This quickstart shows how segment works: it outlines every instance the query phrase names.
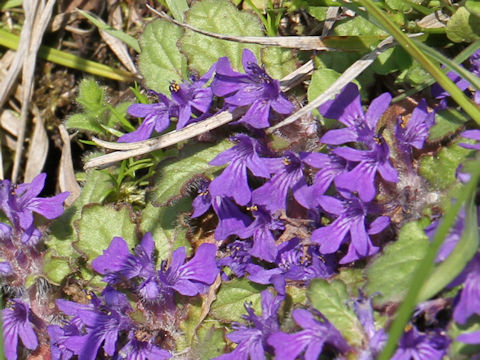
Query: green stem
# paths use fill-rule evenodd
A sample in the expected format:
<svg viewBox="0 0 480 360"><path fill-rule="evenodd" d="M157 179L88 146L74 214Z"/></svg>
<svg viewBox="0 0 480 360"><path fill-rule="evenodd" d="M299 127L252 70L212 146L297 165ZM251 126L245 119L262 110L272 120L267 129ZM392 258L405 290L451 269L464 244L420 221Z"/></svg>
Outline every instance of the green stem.
<svg viewBox="0 0 480 360"><path fill-rule="evenodd" d="M383 26L408 53L428 71L441 87L445 89L451 96L464 110L471 117L480 125L480 111L476 105L444 74L441 68L437 66L417 47L415 43L398 28L388 17L385 13L381 10L370 0L357 0L357 2L364 6L370 15Z"/></svg>
<svg viewBox="0 0 480 360"><path fill-rule="evenodd" d="M128 72L89 60L77 56L69 53L45 46L41 46L38 53L38 56L48 61L71 68L118 81L131 82L135 79L135 75ZM18 50L19 37L7 31L0 29L0 45L14 50Z"/></svg>

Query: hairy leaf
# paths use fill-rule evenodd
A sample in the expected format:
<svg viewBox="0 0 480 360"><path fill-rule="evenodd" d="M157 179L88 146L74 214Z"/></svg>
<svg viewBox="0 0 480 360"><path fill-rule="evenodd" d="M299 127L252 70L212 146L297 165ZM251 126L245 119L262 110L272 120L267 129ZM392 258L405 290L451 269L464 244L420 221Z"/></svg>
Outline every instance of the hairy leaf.
<svg viewBox="0 0 480 360"><path fill-rule="evenodd" d="M348 305L348 301L350 297L347 293L345 284L342 281L336 280L329 282L323 279L314 279L311 283L308 290L308 296L313 306L325 316L342 334L351 345L358 346L362 344L363 329L356 315Z"/></svg>
<svg viewBox="0 0 480 360"><path fill-rule="evenodd" d="M103 171L91 170L86 173L86 179L79 198L52 224L50 236L48 237L47 244L48 248L44 264L44 272L50 281L58 284L70 273L75 271L75 260L81 255L71 245L78 240L78 235L75 227L74 222L80 219L82 209L86 204L95 203L102 203L105 198L113 188L112 178Z"/></svg>
<svg viewBox="0 0 480 360"><path fill-rule="evenodd" d="M257 16L251 13L238 11L228 0L203 0L205 1L196 2L186 14L186 22L191 25L200 29L221 34L241 36L263 36L261 28L261 23ZM226 56L229 58L234 69L238 70L242 69L241 62L242 49L247 48L252 50L258 59L260 55L260 47L257 45L239 43L211 38L191 31L186 31L180 41L180 45L184 53L187 57L189 66L201 75L207 72L210 67L221 57Z"/></svg>
<svg viewBox="0 0 480 360"><path fill-rule="evenodd" d="M455 144L444 148L434 156L427 156L421 159L420 168L420 174L424 177L436 188L443 190L448 188L457 182L456 177L456 172L459 165L463 162L467 155L471 153L471 150L465 149ZM442 174L442 177L437 175Z"/></svg>
<svg viewBox="0 0 480 360"><path fill-rule="evenodd" d="M382 254L369 264L365 270L365 274L368 279L366 289L368 296L378 292L380 294L372 299L374 305L383 306L390 302L400 302L405 295L410 285L411 278L416 268L425 255L429 245L427 237L423 230L424 225L418 222L411 222L404 225L401 230L397 241L386 246Z"/></svg>
<svg viewBox="0 0 480 360"><path fill-rule="evenodd" d="M447 23L445 30L448 38L454 42L470 42L476 40L480 38L480 18L471 14L466 8L462 6L453 14Z"/></svg>
<svg viewBox="0 0 480 360"><path fill-rule="evenodd" d="M136 227L132 220L132 215L130 210L127 206L122 207L118 210L111 206L103 206L98 204L86 205L82 210L81 218L77 221L76 226L78 230L78 240L75 244L75 248L82 252L87 258L90 261L102 254L103 250L107 249L111 242L114 236L118 236L123 238L131 248L135 246L137 242L136 235Z"/></svg>
<svg viewBox="0 0 480 360"><path fill-rule="evenodd" d="M140 70L144 76L147 86L151 89L165 94L169 94L169 86L171 81L177 81L181 82L185 77L186 73L186 62L185 58L180 52L176 45L183 32L181 28L175 25L162 20L155 20L147 25L140 41L142 51L139 57L139 66Z"/></svg>
<svg viewBox="0 0 480 360"><path fill-rule="evenodd" d="M253 283L244 278L242 279L236 279L222 283L220 290L217 294L217 298L213 303L211 307L210 316L218 320L227 322L236 321L241 322L243 317L240 317L246 313L244 306L245 303L250 303L255 310L256 315L261 313L261 291L265 289L265 286Z"/></svg>
<svg viewBox="0 0 480 360"><path fill-rule="evenodd" d="M215 156L233 146L229 141L224 140L215 145L195 144L187 144L181 151L179 156L168 159L160 163L159 169L155 176L153 190L149 193L148 198L155 206L167 205L171 202L185 196L185 191L184 186L196 176L204 174L210 174L216 170L216 168L208 164Z"/></svg>

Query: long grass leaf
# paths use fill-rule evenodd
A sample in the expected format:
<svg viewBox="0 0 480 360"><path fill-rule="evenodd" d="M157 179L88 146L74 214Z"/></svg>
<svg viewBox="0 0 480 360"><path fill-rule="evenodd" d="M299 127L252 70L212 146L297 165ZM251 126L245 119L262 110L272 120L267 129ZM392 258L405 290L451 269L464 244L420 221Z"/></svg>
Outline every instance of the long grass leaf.
<svg viewBox="0 0 480 360"><path fill-rule="evenodd" d="M48 61L71 68L86 72L91 74L100 76L114 80L128 82L135 80L136 76L128 72L89 60L77 56L66 52L45 46L41 46L38 53L38 56ZM0 29L0 45L9 48L13 50L17 50L19 42L19 37L7 31Z"/></svg>

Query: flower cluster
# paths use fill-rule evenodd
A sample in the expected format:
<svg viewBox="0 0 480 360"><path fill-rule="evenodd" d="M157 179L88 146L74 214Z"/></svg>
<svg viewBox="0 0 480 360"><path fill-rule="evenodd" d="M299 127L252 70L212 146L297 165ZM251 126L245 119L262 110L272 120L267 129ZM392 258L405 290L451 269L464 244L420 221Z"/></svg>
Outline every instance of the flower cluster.
<svg viewBox="0 0 480 360"><path fill-rule="evenodd" d="M10 223L0 223L0 277L11 286L22 287L25 283L27 277L38 272L41 267L42 254L39 247L43 234L43 228L35 227L34 212L48 219L55 219L63 213L63 204L70 193L65 192L49 198L38 197L44 186L46 174L42 173L35 177L31 183L15 185L8 180L0 180L0 208Z"/></svg>
<svg viewBox="0 0 480 360"><path fill-rule="evenodd" d="M119 237L115 237L108 248L92 262L92 267L102 276L107 285L100 298L90 294L90 304L85 304L59 299L56 304L60 310L71 318L63 324L50 326L48 330L52 339L52 351L61 354L60 358L68 358L76 354L81 359L96 359L100 346L109 355L117 358L140 359L166 359L171 357L171 353L162 347L172 347L167 340L159 344L157 338L162 334L168 334L173 338L175 329L181 320L174 299L175 292L188 296L194 296L200 293L204 293L215 280L219 272L215 262L216 246L212 244L203 244L199 246L193 258L186 262L186 254L184 246L173 251L170 261L162 261L160 269L156 269L154 255L155 245L151 234L147 233L131 254L125 240ZM126 291L144 306L135 310L131 306L125 294ZM146 321L140 322L136 321L140 315Z"/></svg>
<svg viewBox="0 0 480 360"><path fill-rule="evenodd" d="M135 142L148 139L154 130L159 134L169 126L171 118L177 118L176 128L181 129L190 124L205 119L208 115L214 96L224 98L226 108L230 111L242 106L251 105L239 122L253 128L261 129L269 127L272 109L279 114L288 114L292 112L293 106L282 93L280 89L279 81L271 78L262 67L258 65L254 54L250 50L244 49L242 58L242 62L245 74L239 73L233 70L227 57L220 58L217 63L211 66L210 70L198 79L192 77L191 81L179 84L173 81L170 86L171 99L163 94L150 91L159 101L151 104L132 104L127 111L130 115L145 119L142 123L134 132L125 134L118 139L119 142ZM211 79L214 72L216 73L210 86L204 87Z"/></svg>

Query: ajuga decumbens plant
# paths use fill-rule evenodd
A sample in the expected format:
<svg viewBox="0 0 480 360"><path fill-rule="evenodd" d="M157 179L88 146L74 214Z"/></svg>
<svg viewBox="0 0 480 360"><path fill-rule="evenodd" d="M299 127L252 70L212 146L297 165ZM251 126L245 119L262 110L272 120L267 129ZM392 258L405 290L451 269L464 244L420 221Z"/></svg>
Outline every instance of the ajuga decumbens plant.
<svg viewBox="0 0 480 360"><path fill-rule="evenodd" d="M72 116L65 124L92 137L81 193L71 206L63 208L68 192L48 198L40 197L46 174L38 175L31 183L14 185L8 180L0 181L0 270L4 302L2 311L4 355L7 360L32 359L41 352L53 359L281 359L390 359L401 360L470 359L480 356L480 266L477 192L480 173L479 87L480 55L479 33L480 13L475 3L373 1L309 1L269 2L264 8L249 0L235 5L227 0L200 0L194 3L166 1L160 19L153 19L140 35L138 64L144 81L132 89L130 102L109 104L98 81L85 79L79 97L83 112ZM306 51L320 39L322 48Z"/></svg>

